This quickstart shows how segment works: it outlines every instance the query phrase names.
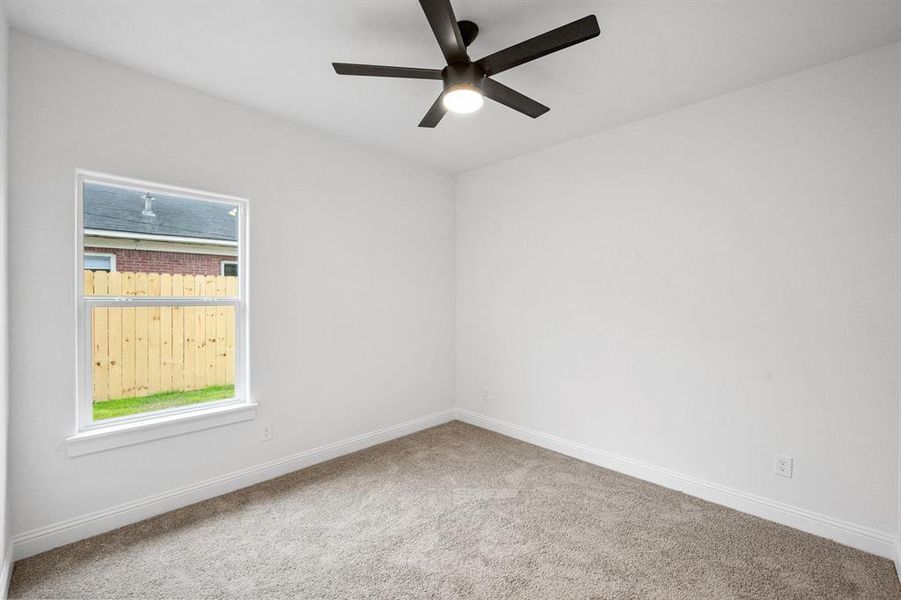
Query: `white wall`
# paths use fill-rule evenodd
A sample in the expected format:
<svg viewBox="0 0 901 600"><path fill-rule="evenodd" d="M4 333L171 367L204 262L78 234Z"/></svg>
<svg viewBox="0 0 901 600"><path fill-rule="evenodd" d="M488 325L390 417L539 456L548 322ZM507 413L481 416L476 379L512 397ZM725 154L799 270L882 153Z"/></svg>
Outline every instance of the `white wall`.
<svg viewBox="0 0 901 600"><path fill-rule="evenodd" d="M12 35L10 115L10 237L12 377L12 529L18 534L453 407L454 233L454 180L448 175L364 148L15 31ZM73 432L75 420L75 168L82 168L250 198L251 394L261 407L254 421L71 459L66 457L64 439ZM273 441L260 443L261 422L273 423Z"/></svg>
<svg viewBox="0 0 901 600"><path fill-rule="evenodd" d="M3 570L11 558L8 554L11 542L9 527L7 475L8 469L8 416L9 412L8 359L8 335L7 322L8 312L7 273L8 269L7 250L7 98L9 33L3 0L0 0L0 597L4 597L6 590Z"/></svg>
<svg viewBox="0 0 901 600"><path fill-rule="evenodd" d="M890 540L896 532L899 422L899 283L901 46L897 44L460 176L457 197L457 398L459 407L874 530ZM795 477L787 480L770 473L776 451L795 456Z"/></svg>

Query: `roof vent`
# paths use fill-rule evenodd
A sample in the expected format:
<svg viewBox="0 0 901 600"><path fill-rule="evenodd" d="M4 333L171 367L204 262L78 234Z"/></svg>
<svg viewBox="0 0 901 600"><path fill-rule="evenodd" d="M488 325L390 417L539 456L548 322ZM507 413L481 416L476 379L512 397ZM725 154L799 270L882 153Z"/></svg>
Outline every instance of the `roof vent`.
<svg viewBox="0 0 901 600"><path fill-rule="evenodd" d="M152 205L154 198L150 193L146 192L141 196L144 201L144 208L141 214L148 217L156 217L156 214L153 212Z"/></svg>

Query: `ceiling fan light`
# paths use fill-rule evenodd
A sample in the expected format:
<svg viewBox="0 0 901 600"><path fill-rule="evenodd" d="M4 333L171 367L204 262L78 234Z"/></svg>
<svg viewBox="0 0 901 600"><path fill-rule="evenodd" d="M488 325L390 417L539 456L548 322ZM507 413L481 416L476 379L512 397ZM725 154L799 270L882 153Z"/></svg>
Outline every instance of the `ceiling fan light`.
<svg viewBox="0 0 901 600"><path fill-rule="evenodd" d="M444 106L451 112L464 114L474 112L482 107L484 101L481 92L474 86L470 84L459 84L448 89L444 96L443 101Z"/></svg>

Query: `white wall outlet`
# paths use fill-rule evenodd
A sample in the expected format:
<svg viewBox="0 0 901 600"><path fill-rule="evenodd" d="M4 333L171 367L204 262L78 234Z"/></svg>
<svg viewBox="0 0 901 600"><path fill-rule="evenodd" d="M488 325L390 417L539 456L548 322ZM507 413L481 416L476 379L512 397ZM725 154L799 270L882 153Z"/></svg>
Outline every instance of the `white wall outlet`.
<svg viewBox="0 0 901 600"><path fill-rule="evenodd" d="M490 403L491 399L491 395L489 390L487 388L483 387L481 390L480 395L480 400L484 403Z"/></svg>
<svg viewBox="0 0 901 600"><path fill-rule="evenodd" d="M793 474L793 459L791 456L776 454L775 456L773 470L774 474L785 477L791 478Z"/></svg>
<svg viewBox="0 0 901 600"><path fill-rule="evenodd" d="M272 427L271 422L263 422L261 430L261 441L268 441L272 439Z"/></svg>

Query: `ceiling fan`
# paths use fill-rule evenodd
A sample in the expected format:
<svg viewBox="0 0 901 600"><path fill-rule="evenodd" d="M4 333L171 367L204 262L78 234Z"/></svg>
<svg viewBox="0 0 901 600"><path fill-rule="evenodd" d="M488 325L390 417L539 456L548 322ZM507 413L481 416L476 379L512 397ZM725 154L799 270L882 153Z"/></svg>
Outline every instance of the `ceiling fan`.
<svg viewBox="0 0 901 600"><path fill-rule="evenodd" d="M421 121L419 127L435 128L448 110L459 113L473 112L482 106L484 96L536 119L550 108L492 79L496 74L598 36L600 31L596 16L590 15L495 53L473 62L467 53L467 47L476 39L479 29L472 21L457 21L449 0L419 0L447 63L443 69L432 69L344 63L332 63L337 74L348 75L443 80L443 90Z"/></svg>

